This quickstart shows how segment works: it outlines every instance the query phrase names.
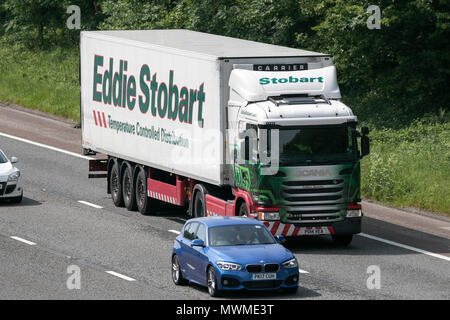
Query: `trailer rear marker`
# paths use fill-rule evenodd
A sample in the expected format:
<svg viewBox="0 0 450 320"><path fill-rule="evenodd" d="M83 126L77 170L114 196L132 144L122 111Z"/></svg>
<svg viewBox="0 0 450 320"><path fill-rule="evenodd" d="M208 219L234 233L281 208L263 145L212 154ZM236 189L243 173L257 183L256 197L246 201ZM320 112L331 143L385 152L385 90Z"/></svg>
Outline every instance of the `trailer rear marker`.
<svg viewBox="0 0 450 320"><path fill-rule="evenodd" d="M93 160L95 158L85 156L75 153L61 149L47 145L39 143L22 138L0 132L0 136L1 136L12 139L22 142L30 144L36 146L48 149L54 151L62 153L83 159L89 160Z"/></svg>
<svg viewBox="0 0 450 320"><path fill-rule="evenodd" d="M36 243L32 242L22 238L15 236L11 236L10 238L21 242L29 245L36 245Z"/></svg>
<svg viewBox="0 0 450 320"><path fill-rule="evenodd" d="M135 281L137 280L132 278L121 274L113 271L107 271L105 272L109 274L125 280L128 281Z"/></svg>
<svg viewBox="0 0 450 320"><path fill-rule="evenodd" d="M424 250L406 245L392 241L381 238L374 236L362 233L358 234L358 235L366 238L378 241L395 246L405 249L413 251L427 255L444 260L449 261L450 261L450 257L434 253Z"/></svg>
<svg viewBox="0 0 450 320"><path fill-rule="evenodd" d="M84 201L81 200L77 202L97 209L101 209L104 207L94 204Z"/></svg>

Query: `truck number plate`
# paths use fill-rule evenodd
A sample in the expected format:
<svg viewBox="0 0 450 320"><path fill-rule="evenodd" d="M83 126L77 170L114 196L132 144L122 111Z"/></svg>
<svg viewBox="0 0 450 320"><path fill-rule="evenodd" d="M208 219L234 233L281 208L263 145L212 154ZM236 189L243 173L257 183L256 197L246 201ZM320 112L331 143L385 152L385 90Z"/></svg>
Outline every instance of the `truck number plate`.
<svg viewBox="0 0 450 320"><path fill-rule="evenodd" d="M276 273L256 273L258 274L253 274L253 280L271 280L276 279Z"/></svg>
<svg viewBox="0 0 450 320"><path fill-rule="evenodd" d="M313 227L307 228L301 228L299 234L302 235L329 235L330 233L329 229L326 227Z"/></svg>

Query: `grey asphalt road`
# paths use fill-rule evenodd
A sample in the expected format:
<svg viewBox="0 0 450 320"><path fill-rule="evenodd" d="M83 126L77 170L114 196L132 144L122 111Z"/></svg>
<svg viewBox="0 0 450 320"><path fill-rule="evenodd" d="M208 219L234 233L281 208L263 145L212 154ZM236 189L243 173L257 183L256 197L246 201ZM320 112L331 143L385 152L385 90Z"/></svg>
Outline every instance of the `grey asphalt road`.
<svg viewBox="0 0 450 320"><path fill-rule="evenodd" d="M0 147L10 156L18 156L25 191L23 204L0 203L0 299L210 299L205 288L194 285L179 287L173 285L170 274L170 255L175 233L168 230L180 230L186 218L185 210L168 207L158 217L146 217L122 208L116 208L107 194L105 179L87 179L87 160L19 141L0 135ZM288 243L287 247L294 252L300 263L300 268L308 273L301 274L301 288L295 296L277 292L241 293L226 296L224 298L249 299L450 299L450 261L443 259L450 256L449 220L414 214L369 203L364 203L365 217L363 235L356 236L348 248L335 247L328 238L304 238ZM68 125L57 124L62 128L58 138L65 148L76 153L77 143L73 138L73 129ZM67 268L74 265L80 267L81 289L68 289L67 282L71 275ZM376 266L380 269L381 289L368 289L369 266ZM369 238L365 234L442 255L436 257ZM19 237L33 243L33 246L10 237ZM86 201L103 208L94 208L78 201ZM42 144L46 137L34 137ZM9 134L18 134L12 125Z"/></svg>

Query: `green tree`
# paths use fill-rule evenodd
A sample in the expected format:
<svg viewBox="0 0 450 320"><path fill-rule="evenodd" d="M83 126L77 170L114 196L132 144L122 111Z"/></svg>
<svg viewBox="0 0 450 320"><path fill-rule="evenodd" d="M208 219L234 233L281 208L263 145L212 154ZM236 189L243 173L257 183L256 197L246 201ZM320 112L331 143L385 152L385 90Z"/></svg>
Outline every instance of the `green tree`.
<svg viewBox="0 0 450 320"><path fill-rule="evenodd" d="M48 31L54 31L54 28L62 25L62 18L65 12L61 1L55 0L23 0L19 1L11 0L6 0L3 6L9 15L9 20L7 21L5 31L17 39L23 38L28 44L43 47L45 42L46 35Z"/></svg>

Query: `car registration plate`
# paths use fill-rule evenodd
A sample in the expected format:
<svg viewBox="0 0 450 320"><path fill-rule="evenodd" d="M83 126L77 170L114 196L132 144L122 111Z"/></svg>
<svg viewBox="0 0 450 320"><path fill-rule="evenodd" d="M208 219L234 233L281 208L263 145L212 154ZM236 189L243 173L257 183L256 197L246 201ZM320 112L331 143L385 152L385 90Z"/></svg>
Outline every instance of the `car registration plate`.
<svg viewBox="0 0 450 320"><path fill-rule="evenodd" d="M276 279L276 273L255 273L257 274L253 274L253 280L272 280Z"/></svg>

